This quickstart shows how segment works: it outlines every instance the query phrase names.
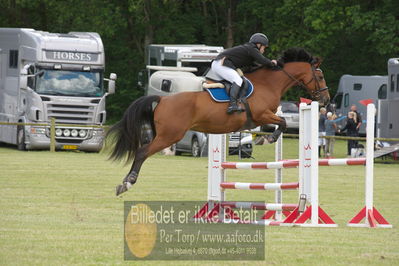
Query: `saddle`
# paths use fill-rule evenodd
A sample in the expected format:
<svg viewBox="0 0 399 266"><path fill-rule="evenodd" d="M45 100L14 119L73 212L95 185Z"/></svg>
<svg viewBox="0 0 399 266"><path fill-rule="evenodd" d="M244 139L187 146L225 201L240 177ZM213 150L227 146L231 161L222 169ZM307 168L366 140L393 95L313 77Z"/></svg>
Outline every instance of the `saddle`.
<svg viewBox="0 0 399 266"><path fill-rule="evenodd" d="M202 84L204 89L208 92L213 100L217 102L229 102L230 100L229 91L231 83L222 79L215 73L211 69L205 74L206 81ZM242 87L238 96L238 103L244 105L246 113L247 118L246 122L240 130L255 128L255 124L252 119L252 113L249 105L247 100L252 94L254 90L254 87L250 80L244 77L240 69L236 70L243 79L243 83Z"/></svg>
<svg viewBox="0 0 399 266"><path fill-rule="evenodd" d="M231 85L230 82L226 81L222 79L210 69L205 76L206 80L203 84L203 88L208 92L213 100L217 102L230 102L229 91ZM246 78L242 74L241 70L237 69L237 71L243 79L243 83L242 87L238 96L238 101L241 102L252 95L254 88L252 83Z"/></svg>

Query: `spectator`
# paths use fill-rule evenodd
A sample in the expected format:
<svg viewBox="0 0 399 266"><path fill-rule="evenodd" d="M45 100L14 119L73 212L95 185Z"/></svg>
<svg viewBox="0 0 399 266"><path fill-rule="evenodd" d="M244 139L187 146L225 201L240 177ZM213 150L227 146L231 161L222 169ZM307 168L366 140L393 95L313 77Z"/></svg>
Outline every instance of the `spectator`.
<svg viewBox="0 0 399 266"><path fill-rule="evenodd" d="M333 138L334 137L337 130L337 126L334 119L336 117L330 112L328 112L326 118L327 116L327 121L326 119L325 124L326 136L332 137L331 138L326 138L325 151L325 157L329 157L328 158L333 156L333 152L334 148L335 138Z"/></svg>
<svg viewBox="0 0 399 266"><path fill-rule="evenodd" d="M354 104L353 103L350 110L356 114L356 124L357 122L356 129L359 134L360 125L361 126L362 124L362 118L360 114L360 113L357 112L357 106Z"/></svg>
<svg viewBox="0 0 399 266"><path fill-rule="evenodd" d="M326 139L325 138L321 138L321 136L325 136L326 135L325 122L327 118L326 117L326 109L324 108L320 108L319 121L319 135L318 150L319 158L321 155L321 149L323 149L323 152L324 156L326 155L325 150Z"/></svg>
<svg viewBox="0 0 399 266"><path fill-rule="evenodd" d="M348 118L345 126L341 130L341 132L347 130L347 134L345 135L352 137L357 137L358 135L357 124L357 120L356 113L354 112L349 112L348 114ZM357 140L348 140L347 145L347 155L350 156L351 154L351 149L357 147Z"/></svg>
<svg viewBox="0 0 399 266"><path fill-rule="evenodd" d="M360 136L359 135L360 126L362 125L362 118L359 112L357 112L357 106L354 104L352 104L351 109L351 111L355 113L356 128L357 134L356 136ZM356 140L353 145L354 145L356 149L358 145L358 140ZM376 126L375 129L377 128Z"/></svg>

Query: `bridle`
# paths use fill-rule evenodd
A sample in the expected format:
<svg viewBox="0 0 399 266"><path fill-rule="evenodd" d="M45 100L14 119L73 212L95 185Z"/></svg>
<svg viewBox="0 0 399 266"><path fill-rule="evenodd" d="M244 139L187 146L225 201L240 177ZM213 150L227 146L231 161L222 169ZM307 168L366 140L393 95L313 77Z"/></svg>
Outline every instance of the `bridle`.
<svg viewBox="0 0 399 266"><path fill-rule="evenodd" d="M317 100L320 98L320 95L323 91L328 90L328 87L321 88L319 83L316 77L315 71L319 71L321 72L323 71L319 68L314 68L312 65L312 77L308 82L304 83L303 81L296 78L292 75L286 71L283 69L285 68L281 68L284 73L290 78L294 81L296 82L296 84L303 88L307 89L307 85L311 83L314 79L316 85L316 89L311 93L313 98Z"/></svg>

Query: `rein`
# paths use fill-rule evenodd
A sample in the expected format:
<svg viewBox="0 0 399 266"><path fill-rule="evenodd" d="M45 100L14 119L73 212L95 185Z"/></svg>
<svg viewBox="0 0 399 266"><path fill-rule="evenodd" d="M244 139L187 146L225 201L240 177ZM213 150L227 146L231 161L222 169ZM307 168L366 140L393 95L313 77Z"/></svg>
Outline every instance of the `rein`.
<svg viewBox="0 0 399 266"><path fill-rule="evenodd" d="M285 70L286 69L282 68L281 69L290 79L294 81L301 87L306 89L308 84L310 84L314 79L316 84L317 89L316 90L312 92L314 98L319 99L320 95L320 93L326 90L328 90L328 87L322 88L320 88L320 85L318 81L317 80L315 73L315 69L312 66L312 79L306 83L296 78ZM322 70L318 68L317 70L321 71Z"/></svg>

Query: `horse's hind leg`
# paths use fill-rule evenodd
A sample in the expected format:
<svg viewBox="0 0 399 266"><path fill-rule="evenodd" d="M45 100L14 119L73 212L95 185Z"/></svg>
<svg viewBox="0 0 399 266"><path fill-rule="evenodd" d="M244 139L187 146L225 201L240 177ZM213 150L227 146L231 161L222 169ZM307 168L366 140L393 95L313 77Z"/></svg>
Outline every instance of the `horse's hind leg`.
<svg viewBox="0 0 399 266"><path fill-rule="evenodd" d="M116 188L116 196L117 196L122 193L125 192L137 181L138 175L142 165L148 156L147 151L149 144L147 144L137 149L133 163L131 168L129 172L125 178L123 179L122 184L118 185Z"/></svg>
<svg viewBox="0 0 399 266"><path fill-rule="evenodd" d="M155 153L160 151L178 141L176 140L164 141L157 136L151 143L144 145L137 150L135 156L132 166L127 176L123 179L122 183L116 187L116 194L117 196L124 192L126 192L133 184L137 182L138 176L142 165L147 158Z"/></svg>

